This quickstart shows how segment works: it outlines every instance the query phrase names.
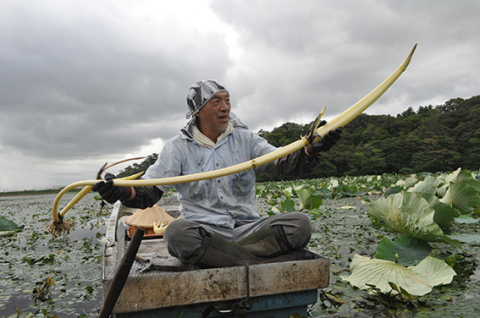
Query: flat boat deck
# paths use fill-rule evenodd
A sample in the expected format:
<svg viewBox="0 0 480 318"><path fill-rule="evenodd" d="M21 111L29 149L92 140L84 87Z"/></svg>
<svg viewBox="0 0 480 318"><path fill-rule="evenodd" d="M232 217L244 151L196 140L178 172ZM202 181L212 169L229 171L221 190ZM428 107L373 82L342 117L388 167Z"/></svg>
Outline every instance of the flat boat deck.
<svg viewBox="0 0 480 318"><path fill-rule="evenodd" d="M321 257L317 259L209 269L190 269L168 253L162 238L143 239L128 278L113 311L117 317L154 317L160 314L161 317L176 317L188 307L199 315L185 315L181 317L213 317L220 312L222 306L228 306L228 311L233 313L233 307L237 308L236 312L254 314L255 310L261 311L280 308L295 307L295 302L306 308L306 304L316 303L317 289L328 286L330 260ZM112 281L117 264L121 260L127 244L124 225L121 218L135 211L116 202L112 213L104 241L104 269L103 274L104 298ZM176 211L175 198L165 198L158 203L169 213L175 215ZM208 310L212 311L206 316Z"/></svg>

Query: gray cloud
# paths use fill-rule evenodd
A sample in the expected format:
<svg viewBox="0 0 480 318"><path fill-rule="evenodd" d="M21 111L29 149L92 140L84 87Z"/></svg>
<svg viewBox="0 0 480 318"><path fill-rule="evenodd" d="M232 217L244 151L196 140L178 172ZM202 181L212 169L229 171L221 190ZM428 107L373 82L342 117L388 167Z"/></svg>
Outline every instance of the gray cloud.
<svg viewBox="0 0 480 318"><path fill-rule="evenodd" d="M6 171L0 180L0 189L22 189L63 184L91 177L103 162L116 160L128 155L144 155L175 134L186 122L185 96L189 86L200 79L211 78L221 81L230 89L234 111L252 130L269 129L285 121L309 121L327 104L327 117L333 117L363 97L399 66L415 43L420 43L409 68L387 93L366 112L373 114L398 114L410 107L442 103L453 97L468 98L478 94L479 80L475 70L480 69L478 15L480 10L474 1L334 1L230 1L180 2L181 10L173 10L158 2L128 3L113 1L45 1L5 1L1 3L0 65L0 164ZM198 13L194 4L212 10ZM201 19L189 22L187 17L196 17L200 14ZM208 26L213 21L217 27Z"/></svg>

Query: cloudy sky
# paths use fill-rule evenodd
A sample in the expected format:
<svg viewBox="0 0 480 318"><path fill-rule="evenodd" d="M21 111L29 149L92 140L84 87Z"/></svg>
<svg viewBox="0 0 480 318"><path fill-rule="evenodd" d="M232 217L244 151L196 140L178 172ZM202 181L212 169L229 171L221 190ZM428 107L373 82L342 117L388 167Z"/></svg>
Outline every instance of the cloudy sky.
<svg viewBox="0 0 480 318"><path fill-rule="evenodd" d="M35 189L66 185L77 181L93 179L100 165L131 157L144 156L160 151L165 141L175 135L186 122L186 93L191 84L201 79L217 79L228 87L232 100L232 110L254 131L271 129L289 121L303 124L309 122L327 105L326 119L333 118L372 90L402 63L416 42L418 47L409 68L381 99L367 110L367 114L398 114L411 107L442 104L453 97L469 98L480 94L480 2L472 0L359 1L281 0L193 0L189 1L129 0L63 0L2 0L0 8L0 191Z"/></svg>

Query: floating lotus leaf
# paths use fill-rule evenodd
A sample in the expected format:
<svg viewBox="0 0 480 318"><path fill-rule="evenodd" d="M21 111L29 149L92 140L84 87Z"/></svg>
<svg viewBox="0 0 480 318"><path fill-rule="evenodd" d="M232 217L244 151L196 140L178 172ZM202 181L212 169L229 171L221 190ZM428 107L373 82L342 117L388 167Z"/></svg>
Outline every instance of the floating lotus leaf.
<svg viewBox="0 0 480 318"><path fill-rule="evenodd" d="M302 189L296 189L295 191L300 201L300 209L306 209L310 210L315 208L319 208L322 204L323 202L321 198L316 197L312 195L312 191L310 189L304 188L300 188Z"/></svg>
<svg viewBox="0 0 480 318"><path fill-rule="evenodd" d="M459 224L472 224L479 223L480 221L480 219L478 218L474 218L471 216L467 215L463 215L454 219L455 222Z"/></svg>
<svg viewBox="0 0 480 318"><path fill-rule="evenodd" d="M372 259L356 254L353 258L352 262L350 266L351 275L347 277L342 277L342 279L347 281L353 286L366 290L370 289L371 284L383 293L391 293L396 294L397 292L393 290L389 283L393 283L404 290L411 295L422 296L430 292L434 286L442 284L450 284L456 272L443 261L429 256L420 262L417 266L405 267L397 263L385 260L377 259Z"/></svg>
<svg viewBox="0 0 480 318"><path fill-rule="evenodd" d="M427 242L409 237L404 236L392 241L388 238L385 238L380 241L377 247L377 251L376 258L399 263L400 265L407 266L416 265L430 254L432 248Z"/></svg>
<svg viewBox="0 0 480 318"><path fill-rule="evenodd" d="M460 242L469 244L474 245L480 245L480 234L466 234L454 233L448 236L451 238L460 241Z"/></svg>

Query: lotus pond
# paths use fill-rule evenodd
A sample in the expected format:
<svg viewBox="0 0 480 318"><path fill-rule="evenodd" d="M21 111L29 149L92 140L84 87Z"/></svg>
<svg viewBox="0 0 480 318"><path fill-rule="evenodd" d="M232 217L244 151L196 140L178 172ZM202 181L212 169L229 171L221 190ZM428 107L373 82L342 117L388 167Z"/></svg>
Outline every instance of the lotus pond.
<svg viewBox="0 0 480 318"><path fill-rule="evenodd" d="M332 264L330 286L320 292L318 302L310 308L310 316L318 317L477 317L480 310L480 271L476 269L480 259L480 225L475 207L479 203L471 198L456 199L450 206L460 205L463 210L457 215L450 215L447 229L440 233L429 224L421 224L435 233L432 237L422 233L429 245L428 254L442 261L455 271L450 283L440 284L424 295L418 296L408 290L409 285L394 284L391 292L380 291L380 282L360 287L358 281L352 280L351 262L358 254L374 261L382 252L388 260L390 251L394 251L392 265L399 266L403 261L406 247L399 243L402 237L411 237L409 244L416 248L416 238L409 232L391 229L394 224L379 224L378 218L389 219L389 214L381 216L370 207L385 199L385 195L408 197L403 193L411 179L407 177L383 175L353 178L312 180L258 184L256 207L262 216L294 210L301 210L309 215L314 226L314 234L308 248L314 252L329 258ZM94 199L94 194L90 193L66 214L66 219L75 225L69 235L52 239L46 227L51 221L51 209L55 195L33 195L0 197L0 226L7 226L8 221L12 221L21 228L10 236L0 227L2 251L0 255L0 317L96 317L102 305L101 261L101 247L100 240L104 233L111 206L101 209L100 202ZM445 183L445 176L436 176L435 188L440 190ZM67 194L62 199L61 206L67 203L75 194ZM439 272L433 271L433 276L445 276ZM418 175L417 186L418 181L427 177ZM464 197L465 192L455 190ZM469 182L472 187L476 187L475 182Z"/></svg>

